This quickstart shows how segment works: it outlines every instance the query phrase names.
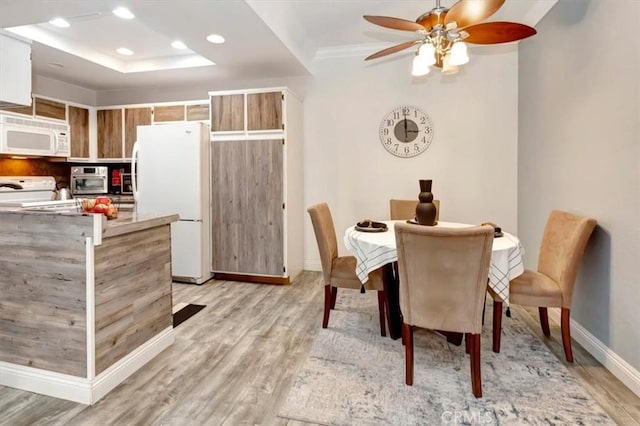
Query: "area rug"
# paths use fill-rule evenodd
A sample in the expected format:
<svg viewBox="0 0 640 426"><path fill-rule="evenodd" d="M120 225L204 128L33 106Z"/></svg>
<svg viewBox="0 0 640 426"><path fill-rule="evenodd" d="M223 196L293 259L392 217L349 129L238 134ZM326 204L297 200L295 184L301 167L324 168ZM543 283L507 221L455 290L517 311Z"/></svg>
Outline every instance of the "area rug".
<svg viewBox="0 0 640 426"><path fill-rule="evenodd" d="M205 305L187 304L177 309L173 314L173 328L175 328L182 323L193 316L207 306Z"/></svg>
<svg viewBox="0 0 640 426"><path fill-rule="evenodd" d="M423 425L427 424L576 425L615 424L607 414L547 348L516 315L503 319L502 353L496 354L491 351L491 326L485 324L482 339L481 359L483 397L476 400L471 391L469 361L463 346L449 345L444 338L430 331L417 329L414 334L414 386L405 386L404 349L400 341L380 336L375 291L362 295L357 292L341 291L335 309L330 315L329 329L321 329L279 413L279 417L324 425ZM487 303L487 318L492 318L491 304Z"/></svg>

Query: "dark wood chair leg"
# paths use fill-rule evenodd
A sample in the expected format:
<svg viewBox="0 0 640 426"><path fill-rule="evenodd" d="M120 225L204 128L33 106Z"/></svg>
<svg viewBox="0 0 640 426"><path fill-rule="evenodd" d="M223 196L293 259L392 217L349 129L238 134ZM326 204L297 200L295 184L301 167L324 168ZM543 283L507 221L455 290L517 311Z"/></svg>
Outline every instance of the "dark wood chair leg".
<svg viewBox="0 0 640 426"><path fill-rule="evenodd" d="M483 304L482 317L482 325L484 325L485 319L486 303L486 292L485 295L485 303Z"/></svg>
<svg viewBox="0 0 640 426"><path fill-rule="evenodd" d="M502 308L503 302L499 301L494 300L493 315L493 351L496 353L500 353L501 333Z"/></svg>
<svg viewBox="0 0 640 426"><path fill-rule="evenodd" d="M573 363L573 359L571 342L570 329L570 308L561 308L561 329L563 345L566 358L567 362Z"/></svg>
<svg viewBox="0 0 640 426"><path fill-rule="evenodd" d="M539 314L540 322L543 333L546 337L550 337L550 331L548 317L548 312L546 307L539 307Z"/></svg>
<svg viewBox="0 0 640 426"><path fill-rule="evenodd" d="M466 333L464 334L465 340L465 350L467 354L470 354L471 352L471 335L470 333Z"/></svg>
<svg viewBox="0 0 640 426"><path fill-rule="evenodd" d="M470 354L471 379L472 389L473 393L476 398L482 398L481 366L480 359L480 334L467 334L470 338L471 353Z"/></svg>
<svg viewBox="0 0 640 426"><path fill-rule="evenodd" d="M412 326L403 322L402 325L402 332L403 338L405 342L405 351L406 355L405 357L406 385L413 385L413 368L414 364L413 355L413 330Z"/></svg>
<svg viewBox="0 0 640 426"><path fill-rule="evenodd" d="M328 324L331 306L332 294L331 286L332 285L329 284L325 285L325 291L324 312L322 326L322 328L327 328Z"/></svg>
<svg viewBox="0 0 640 426"><path fill-rule="evenodd" d="M381 336L386 336L386 325L385 327L386 318L385 313L386 295L383 290L377 291L378 295L379 318L380 324Z"/></svg>
<svg viewBox="0 0 640 426"><path fill-rule="evenodd" d="M331 309L335 309L335 307L337 296L337 287L333 287L332 285L331 290Z"/></svg>

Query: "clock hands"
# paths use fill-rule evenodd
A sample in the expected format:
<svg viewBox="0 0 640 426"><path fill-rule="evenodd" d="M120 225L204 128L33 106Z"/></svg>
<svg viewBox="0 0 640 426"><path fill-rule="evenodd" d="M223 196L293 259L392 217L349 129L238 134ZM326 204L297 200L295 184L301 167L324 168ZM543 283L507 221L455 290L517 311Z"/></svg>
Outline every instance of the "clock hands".
<svg viewBox="0 0 640 426"><path fill-rule="evenodd" d="M406 140L408 136L407 133L407 120L405 115L404 122L404 126L405 140Z"/></svg>

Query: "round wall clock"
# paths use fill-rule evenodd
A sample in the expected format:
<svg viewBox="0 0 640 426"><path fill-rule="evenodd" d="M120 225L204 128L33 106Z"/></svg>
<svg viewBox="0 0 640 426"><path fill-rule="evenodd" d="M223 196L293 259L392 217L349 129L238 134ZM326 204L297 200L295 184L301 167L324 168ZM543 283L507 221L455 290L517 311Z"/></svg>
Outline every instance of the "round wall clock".
<svg viewBox="0 0 640 426"><path fill-rule="evenodd" d="M433 126L431 120L428 115L418 108L414 106L401 106L389 112L381 121L379 134L382 145L389 153L402 158L407 158L414 157L422 153L430 146L433 136Z"/></svg>

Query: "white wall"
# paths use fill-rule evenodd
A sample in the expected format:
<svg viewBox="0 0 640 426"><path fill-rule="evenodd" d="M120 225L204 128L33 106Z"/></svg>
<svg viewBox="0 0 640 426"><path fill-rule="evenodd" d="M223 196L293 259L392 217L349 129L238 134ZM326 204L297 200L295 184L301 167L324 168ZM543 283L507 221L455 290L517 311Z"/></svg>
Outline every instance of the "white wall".
<svg viewBox="0 0 640 426"><path fill-rule="evenodd" d="M519 185L518 226L527 252L526 265L535 268L544 224L550 209L561 209L596 218L599 224L587 249L577 281L573 300L572 317L606 347L600 349L606 365L618 356L640 371L640 273L638 267L640 259L640 136L640 41L636 33L640 22L640 2L633 0L602 1L598 0L561 0L537 26L539 34L520 47L519 104Z"/></svg>
<svg viewBox="0 0 640 426"><path fill-rule="evenodd" d="M36 94L85 105L90 106L95 106L97 93L95 91L42 76L38 75L34 75L33 80L32 92Z"/></svg>
<svg viewBox="0 0 640 426"><path fill-rule="evenodd" d="M305 206L324 201L328 203L334 218L341 254L347 254L342 243L344 228L364 218L383 220L388 218L389 198L412 198L417 200L419 179L433 179L433 196L441 201L441 220L474 223L492 221L502 225L505 230L517 233L517 53L514 46L500 48L490 47L470 54L471 60L458 75L446 77L435 71L420 80L413 80L410 74L411 54L374 63L365 63L361 57L321 60L305 99ZM432 120L435 132L431 146L423 154L411 159L393 157L382 147L378 135L380 121L391 109L404 104L415 105L427 113ZM305 234L305 269L320 269L320 260L311 224L307 219Z"/></svg>

